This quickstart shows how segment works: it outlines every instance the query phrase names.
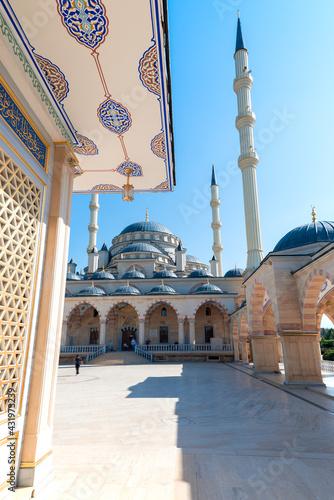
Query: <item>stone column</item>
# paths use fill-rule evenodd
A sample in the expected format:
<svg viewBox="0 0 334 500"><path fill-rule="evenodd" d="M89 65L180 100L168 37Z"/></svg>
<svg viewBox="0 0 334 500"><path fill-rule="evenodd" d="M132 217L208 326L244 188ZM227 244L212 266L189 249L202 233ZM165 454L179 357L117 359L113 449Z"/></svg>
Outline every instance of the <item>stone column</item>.
<svg viewBox="0 0 334 500"><path fill-rule="evenodd" d="M62 326L61 343L61 345L66 345L67 341L67 335L69 323L65 321L63 321Z"/></svg>
<svg viewBox="0 0 334 500"><path fill-rule="evenodd" d="M51 193L44 260L43 276L41 286L41 298L37 322L36 339L34 351L25 429L18 480L18 486L31 486L36 487L52 473L52 438L55 395L64 303L71 211L74 170L77 160L67 143L60 143L55 145L55 153L53 165L52 181L50 185Z"/></svg>
<svg viewBox="0 0 334 500"><path fill-rule="evenodd" d="M283 351L283 357L285 372L285 385L304 386L324 386L321 371L321 359L320 346L317 337L317 332L289 331L288 330L279 332L282 343Z"/></svg>
<svg viewBox="0 0 334 500"><path fill-rule="evenodd" d="M178 323L178 343L180 344L184 344L184 320L179 320Z"/></svg>
<svg viewBox="0 0 334 500"><path fill-rule="evenodd" d="M101 321L100 324L100 331L99 340L99 344L102 345L106 343L106 326L107 322L105 321Z"/></svg>
<svg viewBox="0 0 334 500"><path fill-rule="evenodd" d="M248 365L249 363L249 343L248 339L242 339L240 340L241 346L242 360L242 364L244 365Z"/></svg>
<svg viewBox="0 0 334 500"><path fill-rule="evenodd" d="M257 372L279 372L279 369L278 360L279 362L277 336L261 335L252 335L251 338L253 355L254 371Z"/></svg>
<svg viewBox="0 0 334 500"><path fill-rule="evenodd" d="M143 345L145 341L145 320L139 320L139 330L138 343L141 345Z"/></svg>
<svg viewBox="0 0 334 500"><path fill-rule="evenodd" d="M189 320L189 341L190 345L194 345L196 344L195 337L195 320Z"/></svg>
<svg viewBox="0 0 334 500"><path fill-rule="evenodd" d="M239 344L240 344L239 340L235 340L233 343L234 349L234 361L236 362L240 361L239 348Z"/></svg>

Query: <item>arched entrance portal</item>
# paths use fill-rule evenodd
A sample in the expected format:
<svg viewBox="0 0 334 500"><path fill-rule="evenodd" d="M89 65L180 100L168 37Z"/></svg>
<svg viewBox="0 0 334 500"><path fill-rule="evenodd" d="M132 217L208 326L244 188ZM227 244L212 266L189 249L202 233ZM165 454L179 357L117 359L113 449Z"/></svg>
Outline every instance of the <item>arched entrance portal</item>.
<svg viewBox="0 0 334 500"><path fill-rule="evenodd" d="M134 338L137 342L138 322L138 316L136 311L134 307L128 303L123 302L114 306L112 310L110 311L108 316L112 317L112 325L110 325L113 331L112 339L113 337L114 348L118 349L122 349L125 342L130 348L131 339Z"/></svg>

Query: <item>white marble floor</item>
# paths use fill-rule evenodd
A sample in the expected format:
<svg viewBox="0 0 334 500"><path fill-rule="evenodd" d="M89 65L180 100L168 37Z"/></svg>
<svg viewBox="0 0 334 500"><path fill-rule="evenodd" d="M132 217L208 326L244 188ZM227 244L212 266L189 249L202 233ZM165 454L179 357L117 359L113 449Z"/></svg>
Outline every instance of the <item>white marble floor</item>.
<svg viewBox="0 0 334 500"><path fill-rule="evenodd" d="M334 498L334 414L314 406L264 382L223 364L199 362L183 364L155 364L84 366L79 376L75 376L73 367L60 367L59 371L54 428L54 462L55 478L36 499L93 500L209 500L328 500Z"/></svg>

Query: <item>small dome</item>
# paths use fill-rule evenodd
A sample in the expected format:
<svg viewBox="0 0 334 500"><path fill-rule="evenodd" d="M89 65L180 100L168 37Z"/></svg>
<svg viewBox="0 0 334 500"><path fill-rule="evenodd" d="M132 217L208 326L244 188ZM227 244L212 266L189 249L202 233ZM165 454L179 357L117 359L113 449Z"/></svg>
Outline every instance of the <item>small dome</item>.
<svg viewBox="0 0 334 500"><path fill-rule="evenodd" d="M67 280L80 281L84 279L81 275L69 272L68 272L66 276L66 278Z"/></svg>
<svg viewBox="0 0 334 500"><path fill-rule="evenodd" d="M125 228L120 234L121 235L129 233L138 232L159 232L169 234L173 234L167 227L159 223L151 221L140 221L142 222L137 222L130 225Z"/></svg>
<svg viewBox="0 0 334 500"><path fill-rule="evenodd" d="M224 292L217 286L209 283L206 284L201 285L191 293L194 294L201 294L206 293L210 294L215 293L213 294L222 293Z"/></svg>
<svg viewBox="0 0 334 500"><path fill-rule="evenodd" d="M242 277L244 270L240 268L235 268L226 272L224 276L226 278L231 277L235 278L236 277Z"/></svg>
<svg viewBox="0 0 334 500"><path fill-rule="evenodd" d="M208 270L204 269L197 269L199 270L195 270L189 274L188 278L209 277L213 277L213 276Z"/></svg>
<svg viewBox="0 0 334 500"><path fill-rule="evenodd" d="M87 288L83 289L76 294L73 295L77 296L100 296L107 295L105 291L100 288L93 286L88 286Z"/></svg>
<svg viewBox="0 0 334 500"><path fill-rule="evenodd" d="M114 292L110 295L141 295L141 292L136 288L130 285L126 285L119 288Z"/></svg>
<svg viewBox="0 0 334 500"><path fill-rule="evenodd" d="M321 242L329 242L334 241L334 222L325 221L321 222L316 221L295 228L289 232L278 242L273 251L275 252L309 244Z"/></svg>
<svg viewBox="0 0 334 500"><path fill-rule="evenodd" d="M132 270L127 272L122 276L122 279L145 279L145 274L137 270Z"/></svg>
<svg viewBox="0 0 334 500"><path fill-rule="evenodd" d="M197 258L191 255L187 254L186 255L186 262L192 263L196 263L201 264L201 261Z"/></svg>
<svg viewBox="0 0 334 500"><path fill-rule="evenodd" d="M154 278L158 278L162 279L167 278L177 278L177 275L171 270L163 270L156 272L153 277Z"/></svg>
<svg viewBox="0 0 334 500"><path fill-rule="evenodd" d="M162 252L156 247L150 244L144 243L134 243L121 250L120 253L142 252L157 253L161 254Z"/></svg>
<svg viewBox="0 0 334 500"><path fill-rule="evenodd" d="M171 286L163 284L156 286L153 288L151 290L148 294L174 294L177 292Z"/></svg>
<svg viewBox="0 0 334 500"><path fill-rule="evenodd" d="M98 271L100 272L95 272L91 277L92 280L101 280L99 279L108 280L113 280L115 279L114 275L106 271Z"/></svg>

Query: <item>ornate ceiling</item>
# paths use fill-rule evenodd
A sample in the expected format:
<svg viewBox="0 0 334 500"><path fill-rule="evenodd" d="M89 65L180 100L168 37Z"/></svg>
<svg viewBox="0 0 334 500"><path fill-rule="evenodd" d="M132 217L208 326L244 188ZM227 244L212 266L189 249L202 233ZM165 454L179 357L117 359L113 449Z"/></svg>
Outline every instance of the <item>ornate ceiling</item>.
<svg viewBox="0 0 334 500"><path fill-rule="evenodd" d="M1 12L1 31L4 36L4 24L9 26L38 78L53 93L53 104L66 132L61 133L71 143L80 163L81 175L77 175L74 182L74 193L103 192L120 192L126 180L125 168L130 165L133 169L130 180L137 192L147 192L172 191L174 182L173 164L172 121L166 1L160 0L37 0L0 0Z"/></svg>

